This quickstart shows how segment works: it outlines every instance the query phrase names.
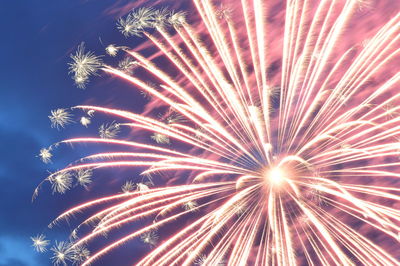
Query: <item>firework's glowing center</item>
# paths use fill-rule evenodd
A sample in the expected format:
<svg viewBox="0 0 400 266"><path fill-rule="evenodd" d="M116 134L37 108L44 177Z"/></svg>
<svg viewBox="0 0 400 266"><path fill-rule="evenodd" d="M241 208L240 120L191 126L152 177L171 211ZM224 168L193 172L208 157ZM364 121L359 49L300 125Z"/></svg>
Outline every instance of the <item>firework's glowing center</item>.
<svg viewBox="0 0 400 266"><path fill-rule="evenodd" d="M77 185L93 191L96 198L69 209L54 220L49 227L84 211L84 216L74 223L70 241L57 242L51 249L54 265L91 265L102 257L139 237L143 243L155 247L145 256L130 256L134 265L222 265L226 258L229 265L281 265L293 266L306 263L316 265L399 265L399 246L388 244L400 239L399 185L398 181L400 120L397 115L400 101L400 63L400 13L399 0L331 0L289 1L277 9L280 0L195 0L174 2L191 2L190 18L186 23L185 12L143 7L135 1L135 9L117 22L117 27L126 36L145 36L148 40L135 47L108 45L105 52L110 56L123 59L113 66L80 44L68 67L77 86L83 89L92 77L102 71L125 81L144 95L144 110L129 111L97 106L81 105L67 109L59 108L50 112L51 127L60 129L73 122L76 111L82 126L88 127L97 116L113 117L118 121L102 124L98 129L98 137L79 137L60 141L40 150L40 157L44 163L51 163L53 150L61 144L95 144L104 151L79 158L45 178L34 191L34 199L45 181L49 182L53 191L62 194ZM122 192L100 197L95 194L97 189L103 190L107 187L100 183L92 185L93 173L103 169L118 176L114 168L132 169L141 172L141 180L127 180L121 188ZM44 252L49 241L42 234L31 238L37 251ZM379 2L371 13L361 13L365 2ZM101 237L109 231L116 237L105 239ZM348 31L355 23L360 31ZM114 98L123 98L125 94L110 94ZM380 235L373 240L371 233ZM88 134L94 133L93 125ZM156 231L161 230L161 239Z"/></svg>
<svg viewBox="0 0 400 266"><path fill-rule="evenodd" d="M280 168L272 168L267 172L266 176L269 182L275 185L280 185L286 179L286 175L285 171Z"/></svg>

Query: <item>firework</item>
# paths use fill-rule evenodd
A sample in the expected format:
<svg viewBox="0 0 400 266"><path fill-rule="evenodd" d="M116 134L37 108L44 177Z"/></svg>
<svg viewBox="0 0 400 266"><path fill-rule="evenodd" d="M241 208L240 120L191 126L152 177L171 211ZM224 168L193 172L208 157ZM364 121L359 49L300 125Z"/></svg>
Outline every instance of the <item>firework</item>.
<svg viewBox="0 0 400 266"><path fill-rule="evenodd" d="M52 115L48 116L51 122L51 127L59 129L64 127L72 122L72 115L65 109L64 109L58 108L60 109L53 110L52 109L51 114ZM47 157L48 157L48 153L43 151L45 150L43 148L42 150L46 156Z"/></svg>
<svg viewBox="0 0 400 266"><path fill-rule="evenodd" d="M35 237L31 237L33 244L32 246L34 247L36 251L41 252L45 252L47 249L48 243L49 245L49 240L46 240L45 236L42 234Z"/></svg>
<svg viewBox="0 0 400 266"><path fill-rule="evenodd" d="M42 148L39 153L39 156L44 163L46 163L46 164L51 162L51 158L52 156L51 151L50 149Z"/></svg>
<svg viewBox="0 0 400 266"><path fill-rule="evenodd" d="M113 167L136 167L143 169L142 176L152 175L157 182L136 182L129 180L115 194L76 206L61 214L50 226L92 207L96 210L73 229L74 239L71 243L60 242L53 248L55 265L73 260L75 252L80 252L79 263L89 265L131 240L138 239L152 247L152 251L133 262L141 265L399 265L400 195L399 180L400 116L399 105L400 13L376 21L374 31L366 32L359 26L368 22L363 12L371 7L361 0L319 1L315 0L293 1L225 1L220 7L210 1L192 0L197 13L187 19L185 13L147 7L136 9L118 21L117 28L126 36L144 36L157 51L156 55L146 56L138 50L111 44L105 50L112 58L121 50L128 56L114 68L80 45L70 66L76 84L81 87L86 84L90 76L102 71L124 80L149 96L145 115L117 109L83 105L74 107L73 112L86 112L84 126L89 126L95 112L113 116L117 122L105 123L99 129L99 137L74 138L61 141L57 145L83 143L108 144L124 150L95 154L85 157L48 177L54 192L64 193L73 186L73 174L81 186L88 188L96 171ZM69 112L59 108L50 118L54 127L62 127L71 122ZM146 135L151 144L120 137L133 130L140 136ZM121 227L126 229L123 237L102 239ZM45 163L50 162L51 154L43 148L39 155ZM154 221L143 226L131 225L144 218ZM105 243L88 253L92 242ZM172 225L179 225L175 232L162 229ZM135 66L141 75L125 70ZM378 13L386 5L380 4L372 12ZM37 248L41 251L41 238L35 238ZM162 108L169 111L155 119ZM91 231L80 230L91 225ZM391 7L398 12L399 4Z"/></svg>
<svg viewBox="0 0 400 266"><path fill-rule="evenodd" d="M80 120L80 122L83 126L88 127L88 126L91 122L90 118L88 117L82 116Z"/></svg>
<svg viewBox="0 0 400 266"><path fill-rule="evenodd" d="M81 43L78 48L75 54L71 55L72 63L69 64L70 73L73 73L75 82L78 87L83 89L88 82L91 75L96 75L98 70L102 65L102 60L91 52L85 52L85 47L84 43Z"/></svg>
<svg viewBox="0 0 400 266"><path fill-rule="evenodd" d="M104 139L110 139L115 138L118 134L120 130L119 127L119 125L114 122L116 121L114 121L109 124L104 124L100 126L99 131L99 136Z"/></svg>
<svg viewBox="0 0 400 266"><path fill-rule="evenodd" d="M91 177L92 177L92 173L91 169L80 169L76 172L75 176L76 174L77 183L86 189L87 189L89 184L92 182Z"/></svg>

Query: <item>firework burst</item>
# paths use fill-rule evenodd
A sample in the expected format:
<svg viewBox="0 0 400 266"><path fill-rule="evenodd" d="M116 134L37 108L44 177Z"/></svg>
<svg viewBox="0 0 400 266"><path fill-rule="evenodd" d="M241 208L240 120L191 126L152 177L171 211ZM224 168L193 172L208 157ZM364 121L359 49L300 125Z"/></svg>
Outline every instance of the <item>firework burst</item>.
<svg viewBox="0 0 400 266"><path fill-rule="evenodd" d="M37 252L43 252L47 251L47 246L48 246L50 241L48 240L46 240L45 236L41 234L35 237L31 237L32 242L33 242L32 246L34 247Z"/></svg>
<svg viewBox="0 0 400 266"><path fill-rule="evenodd" d="M134 263L141 265L399 265L400 195L399 181L400 117L399 103L400 13L378 20L373 31L365 32L361 26L369 21L359 14L369 7L363 0L319 1L315 0L283 1L225 1L220 7L210 1L192 0L197 13L187 20L185 13L152 8L137 8L117 22L117 28L126 36L144 36L157 52L157 56L145 56L137 50L110 44L105 51L113 58L121 49L129 57L115 67L104 62L80 45L69 67L78 86L85 86L90 76L102 71L120 78L150 96L145 115L105 107L81 105L73 108L91 116L83 125L89 126L94 112L113 116L117 122L103 124L99 130L100 137L67 139L57 144L91 143L118 146L125 150L90 155L48 176L54 192L64 193L72 187L72 175L76 176L79 184L87 188L91 185L93 172L112 167L137 167L143 170L142 174L155 176L155 182L126 182L116 194L84 203L61 214L51 225L92 207L98 210L73 229L75 240L70 243L60 242L53 247L55 264L73 261L73 252L84 245L90 249L92 243L122 227L126 229L124 237L112 238L101 247L90 251L80 249L79 263L89 265L136 237L154 248ZM116 137L133 128L138 135L147 134L153 145ZM51 116L52 126L63 127L71 120L63 108ZM50 162L51 154L41 149L40 156L45 163ZM140 70L137 75L123 68L127 63ZM131 225L144 218L154 221L144 226ZM161 107L169 111L155 119ZM39 251L42 238L35 238ZM91 226L91 231L80 230L85 226ZM175 230L162 230L179 225Z"/></svg>

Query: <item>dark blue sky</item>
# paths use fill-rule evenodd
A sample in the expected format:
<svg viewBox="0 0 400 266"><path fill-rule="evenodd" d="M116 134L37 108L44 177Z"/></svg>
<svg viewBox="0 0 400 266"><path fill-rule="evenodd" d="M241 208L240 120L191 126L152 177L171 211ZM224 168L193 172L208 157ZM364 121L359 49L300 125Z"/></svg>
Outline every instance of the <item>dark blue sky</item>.
<svg viewBox="0 0 400 266"><path fill-rule="evenodd" d="M12 1L2 1L0 8L0 23L2 38L0 45L1 50L0 79L0 149L1 153L0 166L0 266L49 265L48 255L37 254L33 251L29 237L42 232L48 233L46 226L54 217L71 204L71 197L80 197L83 192L75 192L79 195L52 196L48 186L43 189L37 201L31 202L32 193L35 187L46 175L46 170L52 170L63 165L54 164L50 167L42 164L36 156L41 148L72 134L51 129L47 116L52 109L60 107L69 107L90 100L100 103L109 103L114 100L104 93L106 85L100 86L92 85L86 90L76 89L68 75L67 64L70 52L82 41L86 41L89 48L101 49L99 37L106 43L108 39L117 44L125 40L115 30L115 17L104 15L104 10L117 2L113 0L92 1L70 0L42 0L38 1L20 0ZM61 227L50 232L50 236L55 237L66 229ZM103 95L94 99L93 87L100 91L95 95Z"/></svg>

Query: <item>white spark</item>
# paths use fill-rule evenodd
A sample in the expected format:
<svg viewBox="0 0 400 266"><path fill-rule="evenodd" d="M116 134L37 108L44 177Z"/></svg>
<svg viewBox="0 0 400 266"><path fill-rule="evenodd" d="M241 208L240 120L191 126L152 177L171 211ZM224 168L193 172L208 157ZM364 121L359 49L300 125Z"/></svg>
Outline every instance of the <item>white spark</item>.
<svg viewBox="0 0 400 266"><path fill-rule="evenodd" d="M158 28L162 28L168 25L169 24L168 17L170 15L170 11L169 10L165 8L160 8L162 9L155 10L153 16L154 20L153 23L153 27Z"/></svg>
<svg viewBox="0 0 400 266"><path fill-rule="evenodd" d="M87 110L87 114L89 117L93 117L94 116L95 110L89 110L88 112Z"/></svg>
<svg viewBox="0 0 400 266"><path fill-rule="evenodd" d="M202 254L195 260L194 264L197 265L201 266L206 265L205 262L207 260L207 256L203 254Z"/></svg>
<svg viewBox="0 0 400 266"><path fill-rule="evenodd" d="M75 84L78 88L83 89L85 88L89 81L89 80L88 76L75 75L73 79L74 79Z"/></svg>
<svg viewBox="0 0 400 266"><path fill-rule="evenodd" d="M121 18L118 20L117 27L125 37L133 36L141 36L141 34L144 30L146 28L152 27L151 26L153 22L153 18L154 10L151 8L139 8L141 9L134 10L125 17L126 18Z"/></svg>
<svg viewBox="0 0 400 266"><path fill-rule="evenodd" d="M122 192L125 193L129 193L133 191L134 191L135 187L135 183L131 181L126 181L121 187Z"/></svg>
<svg viewBox="0 0 400 266"><path fill-rule="evenodd" d="M56 176L51 176L49 180L52 186L53 193L55 192L63 194L72 187L72 178L70 173L66 172L62 172L55 175Z"/></svg>
<svg viewBox="0 0 400 266"><path fill-rule="evenodd" d="M72 63L69 63L69 71L73 74L73 78L78 87L84 88L88 80L91 75L97 75L97 72L103 64L102 60L92 52L86 52L83 41L78 47L76 53L71 55Z"/></svg>
<svg viewBox="0 0 400 266"><path fill-rule="evenodd" d="M152 231L148 232L146 232L141 235L140 237L143 242L152 246L154 246L156 245L159 238L159 237L156 232Z"/></svg>
<svg viewBox="0 0 400 266"><path fill-rule="evenodd" d="M170 140L169 137L163 134L159 133L155 133L151 136L151 140L152 138L156 143L161 144L170 144Z"/></svg>
<svg viewBox="0 0 400 266"><path fill-rule="evenodd" d="M82 118L81 116L80 122L83 126L88 127L88 126L91 122L90 118L88 117L83 116Z"/></svg>
<svg viewBox="0 0 400 266"><path fill-rule="evenodd" d="M44 235L42 234L40 234L35 237L31 237L31 239L33 243L32 245L37 252L43 252L47 251L47 247L49 243L49 240L46 240Z"/></svg>
<svg viewBox="0 0 400 266"><path fill-rule="evenodd" d="M136 66L137 62L131 58L130 57L126 57L118 63L118 68L122 71L128 74L132 74L133 72L133 68Z"/></svg>
<svg viewBox="0 0 400 266"><path fill-rule="evenodd" d="M111 56L114 57L116 56L119 50L119 48L113 44L108 45L105 49L106 53Z"/></svg>
<svg viewBox="0 0 400 266"><path fill-rule="evenodd" d="M168 20L171 25L175 27L178 27L184 25L186 22L186 16L185 12L179 11L180 12L176 12L172 13Z"/></svg>
<svg viewBox="0 0 400 266"><path fill-rule="evenodd" d="M104 124L100 126L99 130L99 134L101 138L106 139L108 139L116 137L120 131L120 129L119 124L113 122L109 124Z"/></svg>
<svg viewBox="0 0 400 266"><path fill-rule="evenodd" d="M42 161L47 164L48 163L52 162L51 161L52 156L51 149L42 148L41 150L40 148L39 156Z"/></svg>
<svg viewBox="0 0 400 266"><path fill-rule="evenodd" d="M88 185L92 182L91 178L93 173L91 169L81 169L77 171L75 175L76 175L77 180L78 184L82 186L86 189L88 189Z"/></svg>
<svg viewBox="0 0 400 266"><path fill-rule="evenodd" d="M166 122L167 124L182 123L186 121L184 117L180 114L173 112L171 112L169 116L166 118Z"/></svg>
<svg viewBox="0 0 400 266"><path fill-rule="evenodd" d="M58 242L56 240L56 244L51 249L52 252L53 250L53 257L51 257L52 261L54 265L67 265L67 261L72 261L73 253L73 249L71 249L71 244L67 242L62 241Z"/></svg>
<svg viewBox="0 0 400 266"><path fill-rule="evenodd" d="M51 123L51 127L54 128L60 129L60 127L63 128L67 125L73 122L72 117L72 115L66 110L68 109L57 108L59 109L53 110L51 111L51 115L47 117L50 119Z"/></svg>
<svg viewBox="0 0 400 266"><path fill-rule="evenodd" d="M90 257L90 251L86 248L82 246L78 246L73 249L73 253L71 256L72 261L73 259L73 264L80 265Z"/></svg>
<svg viewBox="0 0 400 266"><path fill-rule="evenodd" d="M70 237L70 239L74 240L78 238L78 236L77 229L75 229L71 232Z"/></svg>

